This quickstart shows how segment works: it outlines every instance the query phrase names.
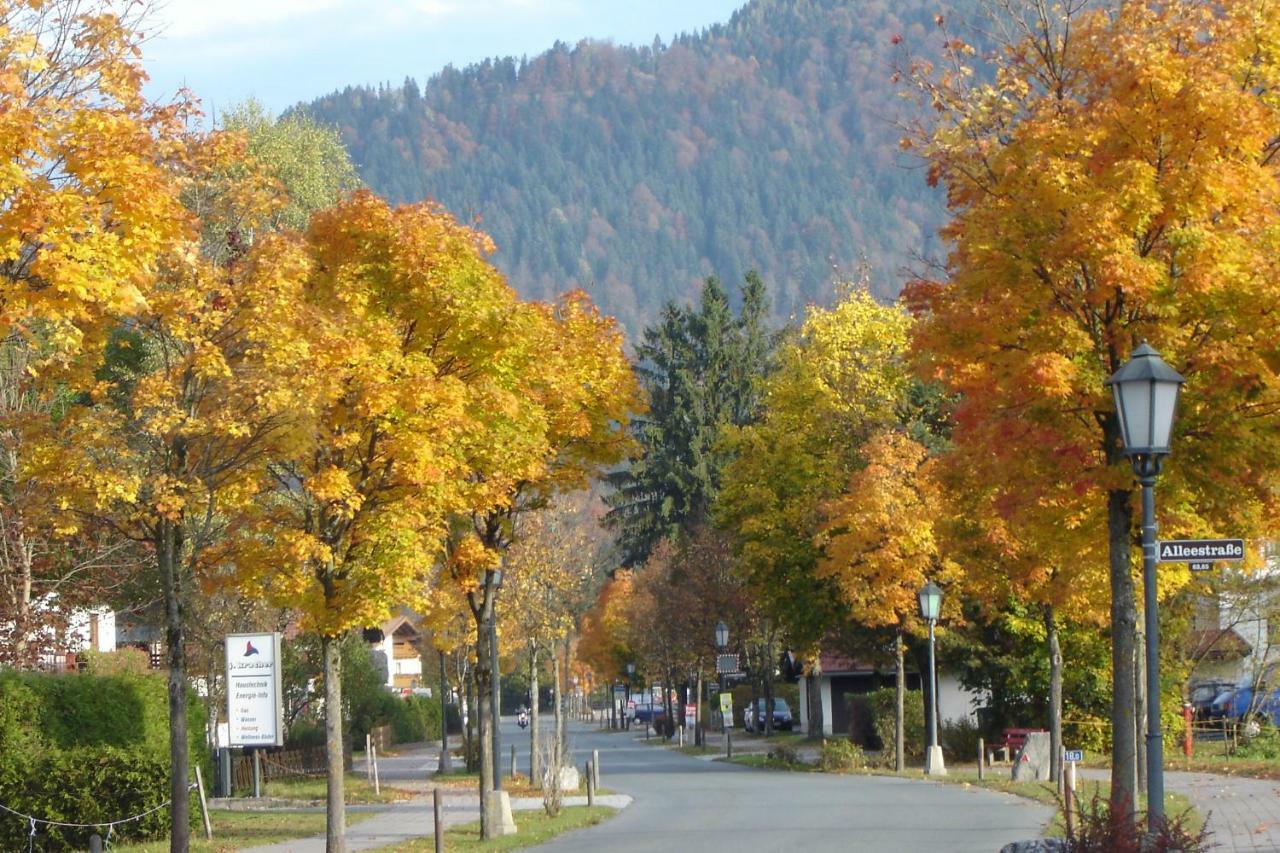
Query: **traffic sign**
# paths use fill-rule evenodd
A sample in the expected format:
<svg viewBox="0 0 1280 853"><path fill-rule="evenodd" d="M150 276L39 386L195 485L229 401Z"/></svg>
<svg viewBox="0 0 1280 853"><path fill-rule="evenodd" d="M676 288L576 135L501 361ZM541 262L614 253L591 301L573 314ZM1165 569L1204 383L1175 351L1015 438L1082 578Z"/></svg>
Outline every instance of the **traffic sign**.
<svg viewBox="0 0 1280 853"><path fill-rule="evenodd" d="M1083 750L1064 750L1064 762L1083 762Z"/></svg>
<svg viewBox="0 0 1280 853"><path fill-rule="evenodd" d="M720 674L735 673L739 671L739 656L735 653L733 654L718 654L716 662L716 672Z"/></svg>
<svg viewBox="0 0 1280 853"><path fill-rule="evenodd" d="M1192 562L1188 564L1191 572L1201 572L1210 571L1214 568L1214 564L1211 562Z"/></svg>
<svg viewBox="0 0 1280 853"><path fill-rule="evenodd" d="M1201 539L1199 540L1168 540L1158 542L1158 558L1160 562L1176 562L1199 563L1218 560L1239 561L1244 559L1244 539Z"/></svg>

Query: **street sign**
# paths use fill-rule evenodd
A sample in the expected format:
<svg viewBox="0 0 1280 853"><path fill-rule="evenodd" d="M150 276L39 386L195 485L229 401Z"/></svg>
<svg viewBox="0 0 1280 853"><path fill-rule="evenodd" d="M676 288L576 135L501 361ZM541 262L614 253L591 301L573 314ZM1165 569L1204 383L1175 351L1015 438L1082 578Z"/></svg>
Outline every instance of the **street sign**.
<svg viewBox="0 0 1280 853"><path fill-rule="evenodd" d="M1064 762L1083 762L1083 750L1064 750Z"/></svg>
<svg viewBox="0 0 1280 853"><path fill-rule="evenodd" d="M697 715L697 706L694 704L686 704L684 707L684 716L686 720L693 721Z"/></svg>
<svg viewBox="0 0 1280 853"><path fill-rule="evenodd" d="M228 634L225 639L227 704L228 708L228 741L230 746L282 746L284 740L281 661L281 633L258 633L254 634Z"/></svg>
<svg viewBox="0 0 1280 853"><path fill-rule="evenodd" d="M1158 561L1163 562L1176 562L1199 563L1218 560L1239 561L1244 559L1244 539L1203 539L1201 540L1170 540L1158 542Z"/></svg>
<svg viewBox="0 0 1280 853"><path fill-rule="evenodd" d="M723 717L723 724L725 728L733 727L733 705L732 694L725 692L719 695L720 710Z"/></svg>
<svg viewBox="0 0 1280 853"><path fill-rule="evenodd" d="M1192 562L1188 564L1191 572L1200 572L1211 571L1214 567L1214 562Z"/></svg>
<svg viewBox="0 0 1280 853"><path fill-rule="evenodd" d="M735 673L739 671L739 656L735 653L733 654L718 654L716 662L716 670L717 674Z"/></svg>

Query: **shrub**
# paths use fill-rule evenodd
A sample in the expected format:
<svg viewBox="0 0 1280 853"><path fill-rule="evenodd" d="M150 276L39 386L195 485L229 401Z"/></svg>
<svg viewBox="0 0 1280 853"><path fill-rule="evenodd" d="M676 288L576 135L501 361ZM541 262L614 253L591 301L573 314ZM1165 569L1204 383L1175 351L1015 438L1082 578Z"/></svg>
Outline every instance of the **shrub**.
<svg viewBox="0 0 1280 853"><path fill-rule="evenodd" d="M78 823L107 822L147 812L169 800L169 764L167 758L108 746L49 751L33 756L24 756L21 777L7 785L2 795L4 803L17 811L44 819ZM35 843L41 849L88 849L88 837L96 832L105 836L105 829L60 827L39 824ZM162 838L168 834L169 810L161 808L146 817L114 828L111 839L116 842ZM0 820L0 850L26 850L30 824L9 815ZM193 827L198 819L198 808L192 809Z"/></svg>
<svg viewBox="0 0 1280 853"><path fill-rule="evenodd" d="M403 743L438 739L440 735L440 709L438 701L422 696L409 696L397 701L391 717L394 742Z"/></svg>
<svg viewBox="0 0 1280 853"><path fill-rule="evenodd" d="M1095 792L1090 802L1080 808L1074 829L1067 837L1067 849L1073 853L1179 853L1202 853L1215 847L1206 828L1194 833L1187 827L1189 812L1160 821L1150 834L1144 830L1145 819L1140 815L1133 821L1127 820L1128 807L1113 812L1105 799Z"/></svg>
<svg viewBox="0 0 1280 853"><path fill-rule="evenodd" d="M286 749L321 748L325 747L326 737L323 722L303 719L294 722L288 731L286 741Z"/></svg>
<svg viewBox="0 0 1280 853"><path fill-rule="evenodd" d="M799 754L795 747L785 744L777 744L768 752L768 757L774 760L788 764L798 764L802 762Z"/></svg>
<svg viewBox="0 0 1280 853"><path fill-rule="evenodd" d="M976 722L968 717L954 720L944 720L940 726L939 741L951 760L964 762L975 761L978 753L978 742L983 733Z"/></svg>
<svg viewBox="0 0 1280 853"><path fill-rule="evenodd" d="M0 803L38 818L83 823L106 822L135 815L169 800L167 680L163 674L122 672L110 675L0 672ZM44 849L86 849L93 830L40 826L37 835ZM208 761L204 737L204 705L192 695L188 706L192 766ZM113 839L139 839L164 835L169 813L163 809L145 820L115 828ZM0 850L26 849L29 825L11 816L0 820Z"/></svg>
<svg viewBox="0 0 1280 853"><path fill-rule="evenodd" d="M819 761L819 766L823 771L843 773L860 769L866 766L866 759L861 747L851 741L841 738L824 740Z"/></svg>
<svg viewBox="0 0 1280 853"><path fill-rule="evenodd" d="M891 687L874 691L866 696L872 713L874 731L881 750L881 761L889 766L895 763L894 723L896 702L896 689ZM922 695L920 691L906 691L904 699L904 730L905 760L922 760L925 735L925 721Z"/></svg>
<svg viewBox="0 0 1280 853"><path fill-rule="evenodd" d="M1109 721L1103 718L1073 711L1071 718L1063 720L1063 743L1071 748L1106 754L1110 751L1111 745L1109 734L1111 728ZM1166 750L1170 751L1176 747L1166 740ZM1180 721L1175 732L1180 736L1183 727ZM1170 732L1166 720L1165 729L1166 735Z"/></svg>

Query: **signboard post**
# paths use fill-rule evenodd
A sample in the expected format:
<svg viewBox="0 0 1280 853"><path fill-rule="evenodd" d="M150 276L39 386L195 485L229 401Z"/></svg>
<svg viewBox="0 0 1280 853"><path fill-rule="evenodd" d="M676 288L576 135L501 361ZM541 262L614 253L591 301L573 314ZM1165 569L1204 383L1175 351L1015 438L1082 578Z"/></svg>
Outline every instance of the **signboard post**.
<svg viewBox="0 0 1280 853"><path fill-rule="evenodd" d="M228 634L225 639L228 742L230 746L247 747L282 746L284 741L281 672L281 633L276 633Z"/></svg>

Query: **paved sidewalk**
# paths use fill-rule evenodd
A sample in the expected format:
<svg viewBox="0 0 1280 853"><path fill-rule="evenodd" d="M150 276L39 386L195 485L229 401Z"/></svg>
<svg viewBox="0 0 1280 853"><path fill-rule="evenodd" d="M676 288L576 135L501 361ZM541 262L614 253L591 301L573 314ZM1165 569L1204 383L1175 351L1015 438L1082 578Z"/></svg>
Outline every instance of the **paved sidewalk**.
<svg viewBox="0 0 1280 853"><path fill-rule="evenodd" d="M1224 851L1280 851L1280 782L1208 773L1165 770L1165 789L1188 797L1200 813L1207 816L1207 824L1212 834L1211 841ZM1080 771L1082 778L1109 779L1110 771L1099 769L1085 769Z"/></svg>
<svg viewBox="0 0 1280 853"><path fill-rule="evenodd" d="M347 850L352 851L372 850L434 835L433 807L429 801L391 805L378 811L376 816L347 828ZM443 820L445 828L478 821L478 797L472 795L444 796ZM325 837L321 835L246 849L240 853L325 853ZM544 807L540 798L511 798L512 812L539 810ZM596 804L621 809L631 804L631 797L624 795L602 795L596 797ZM564 797L564 806L586 806L586 796ZM518 813L515 817L518 826Z"/></svg>

